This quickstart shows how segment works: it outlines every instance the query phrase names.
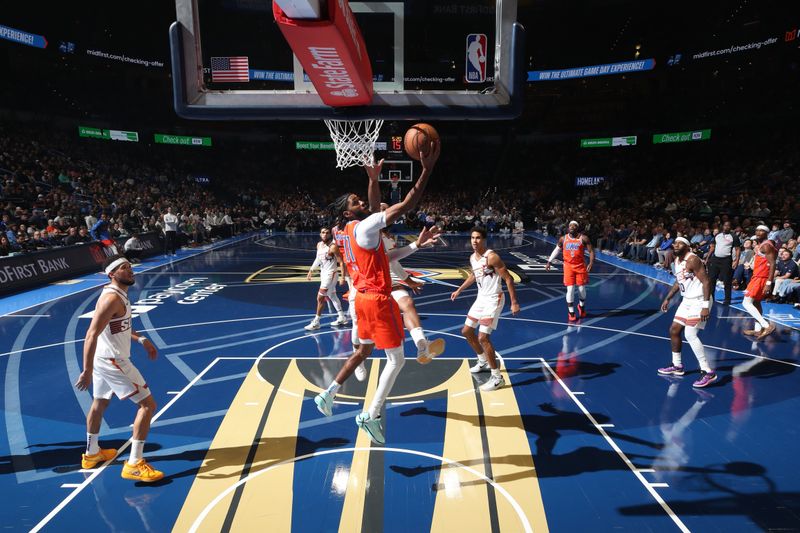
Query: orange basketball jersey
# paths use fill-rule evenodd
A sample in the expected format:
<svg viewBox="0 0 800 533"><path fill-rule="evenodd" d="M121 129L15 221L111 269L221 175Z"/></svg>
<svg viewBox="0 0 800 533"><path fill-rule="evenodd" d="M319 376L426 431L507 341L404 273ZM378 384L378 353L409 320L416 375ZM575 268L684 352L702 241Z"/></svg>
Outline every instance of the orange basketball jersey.
<svg viewBox="0 0 800 533"><path fill-rule="evenodd" d="M389 261L381 238L377 248L373 250L361 248L356 241L355 230L360 221L351 221L345 226L342 237L343 247L342 252L346 262L354 264L357 274L353 278L355 288L360 292L373 292L382 293L387 295L391 294L392 285L389 266Z"/></svg>
<svg viewBox="0 0 800 533"><path fill-rule="evenodd" d="M572 266L585 266L585 261L584 252L585 246L582 240L582 235L579 234L577 238L572 238L569 234L565 235L562 245L563 262Z"/></svg>
<svg viewBox="0 0 800 533"><path fill-rule="evenodd" d="M771 240L766 240L756 248L752 277L755 278L768 278L769 274L769 263L764 252L762 250L764 246L775 248Z"/></svg>

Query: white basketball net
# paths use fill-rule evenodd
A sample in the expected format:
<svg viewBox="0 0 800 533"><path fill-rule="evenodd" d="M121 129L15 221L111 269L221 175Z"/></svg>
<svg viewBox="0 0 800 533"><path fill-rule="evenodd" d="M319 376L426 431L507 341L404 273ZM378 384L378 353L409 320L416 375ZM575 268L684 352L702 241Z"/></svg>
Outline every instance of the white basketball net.
<svg viewBox="0 0 800 533"><path fill-rule="evenodd" d="M370 119L357 121L323 120L328 128L335 147L337 158L337 168L342 169L353 166L373 166L375 145L383 123L382 119Z"/></svg>

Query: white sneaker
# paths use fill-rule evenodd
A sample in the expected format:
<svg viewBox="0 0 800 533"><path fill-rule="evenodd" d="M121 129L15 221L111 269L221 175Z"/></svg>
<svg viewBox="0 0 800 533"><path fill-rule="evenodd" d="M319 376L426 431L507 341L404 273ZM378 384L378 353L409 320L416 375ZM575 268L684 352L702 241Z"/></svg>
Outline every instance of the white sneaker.
<svg viewBox="0 0 800 533"><path fill-rule="evenodd" d="M304 327L305 330L310 331L320 329L321 326L319 321L315 320L312 320L308 325Z"/></svg>
<svg viewBox="0 0 800 533"><path fill-rule="evenodd" d="M367 372L364 361L362 363L357 366L354 372L356 378L359 382L363 382L367 377Z"/></svg>
<svg viewBox="0 0 800 533"><path fill-rule="evenodd" d="M434 358L442 354L444 351L446 344L444 338L438 338L431 341L425 341L425 350L423 351L418 351L417 360L420 364L427 364ZM419 350L419 344L417 349Z"/></svg>
<svg viewBox="0 0 800 533"><path fill-rule="evenodd" d="M492 391L497 390L505 386L505 381L503 375L492 375L487 382L480 386L480 390L485 391Z"/></svg>
<svg viewBox="0 0 800 533"><path fill-rule="evenodd" d="M490 369L488 361L482 361L478 360L476 364L469 369L471 373L479 373L489 371Z"/></svg>
<svg viewBox="0 0 800 533"><path fill-rule="evenodd" d="M336 321L332 322L330 325L334 327L340 327L349 325L349 320L343 315L342 315L338 317Z"/></svg>

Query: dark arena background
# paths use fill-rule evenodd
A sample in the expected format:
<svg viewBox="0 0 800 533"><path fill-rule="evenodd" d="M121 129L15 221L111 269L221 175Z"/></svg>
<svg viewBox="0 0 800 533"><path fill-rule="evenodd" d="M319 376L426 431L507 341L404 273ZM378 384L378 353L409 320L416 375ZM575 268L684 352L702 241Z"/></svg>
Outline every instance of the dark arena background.
<svg viewBox="0 0 800 533"><path fill-rule="evenodd" d="M0 281L0 479L2 527L14 531L330 531L351 532L800 531L800 372L800 5L793 0L635 2L630 0L560 1L419 0L350 3L369 52L375 88L384 87L421 105L412 118L387 118L374 145L376 159L386 159L380 175L381 201L398 209L420 181L424 166L404 153L402 136L415 122L430 122L441 136L441 150L421 199L388 228L399 248L414 242L424 228L442 231L435 243L401 260L425 336L446 341L444 352L424 365L417 360L418 343L405 331L405 361L379 413L383 445L354 422L379 393L394 361L378 348L365 360L366 379L348 378L337 392L328 417L317 409L358 342L349 324L335 327L334 290L348 320L347 284L330 285L316 320L321 271L313 267L321 230L337 224L334 201L348 191L367 201L368 177L360 167L337 170L334 146L322 120L258 120L258 116L189 120L176 114L177 86L194 79L212 98L293 97L315 89L301 74L265 0L210 0L119 3L11 1L0 10ZM109 324L108 336L132 327L131 361L144 377L127 400L114 395L99 420L99 451L87 427L97 389L81 390L86 354L110 361L102 335L93 354L92 324ZM458 288L477 274L485 280L503 274L504 304L490 333L498 369L476 373L477 353L461 332L479 287ZM519 115L495 119L470 103L460 117L444 116L435 99L494 94L493 65L517 67ZM191 77L178 67L168 31L187 6L196 9L199 66ZM130 260L134 284L126 286L131 316L124 319L124 298L102 290L126 274L103 272L108 258L120 253ZM511 7L526 36L514 59L501 52L511 35L496 39L495 22ZM486 231L485 245L507 269L471 266L476 225ZM692 322L680 299L690 285L703 292ZM133 439L133 421L144 413L153 418L146 438ZM565 276L591 262L587 280L565 287ZM101 293L123 309L112 316L97 307ZM512 313L512 282L519 309Z"/></svg>

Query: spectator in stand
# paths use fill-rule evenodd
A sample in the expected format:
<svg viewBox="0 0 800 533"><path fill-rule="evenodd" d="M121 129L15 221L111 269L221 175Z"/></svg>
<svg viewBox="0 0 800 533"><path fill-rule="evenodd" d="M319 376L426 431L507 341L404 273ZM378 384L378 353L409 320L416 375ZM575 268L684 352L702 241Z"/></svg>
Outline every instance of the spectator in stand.
<svg viewBox="0 0 800 533"><path fill-rule="evenodd" d="M133 233L129 239L124 243L124 255L133 263L139 263L144 249L144 245L138 233Z"/></svg>
<svg viewBox="0 0 800 533"><path fill-rule="evenodd" d="M674 239L671 232L666 232L664 239L661 243L657 252L660 265L664 270L670 271L671 266L674 256L672 245L674 241Z"/></svg>
<svg viewBox="0 0 800 533"><path fill-rule="evenodd" d="M791 241L795 235L794 231L789 220L785 220L783 224L783 229L779 231L777 236L781 244L785 244Z"/></svg>
<svg viewBox="0 0 800 533"><path fill-rule="evenodd" d="M776 262L774 286L773 293L777 296L776 303L785 303L787 295L797 283L800 283L800 270L797 264L791 258L791 252L785 248L781 248L778 253L778 258Z"/></svg>
<svg viewBox="0 0 800 533"><path fill-rule="evenodd" d="M722 224L722 230L717 233L710 245L708 253L705 257L709 278L712 285L712 289L715 289L717 281L721 279L724 285L724 296L723 305L730 305L731 300L732 282L732 276L733 272L738 266L737 262L741 249L741 245L737 237L731 233L731 223L727 221Z"/></svg>
<svg viewBox="0 0 800 533"><path fill-rule="evenodd" d="M35 246L30 240L26 232L19 231L16 236L16 243L19 248L21 252L31 252L36 250Z"/></svg>
<svg viewBox="0 0 800 533"><path fill-rule="evenodd" d="M7 256L17 251L16 247L12 246L6 234L0 234L0 256Z"/></svg>
<svg viewBox="0 0 800 533"><path fill-rule="evenodd" d="M114 243L110 233L110 226L108 214L104 212L100 214L100 218L91 228L89 233L94 240L99 241L106 247L112 246Z"/></svg>
<svg viewBox="0 0 800 533"><path fill-rule="evenodd" d="M92 242L92 239L88 232L86 227L81 226L78 230L78 233L76 241L80 243L85 243Z"/></svg>
<svg viewBox="0 0 800 533"><path fill-rule="evenodd" d="M87 228L93 228L96 223L99 220L90 213L84 217L84 221L86 225Z"/></svg>
<svg viewBox="0 0 800 533"><path fill-rule="evenodd" d="M78 230L76 226L72 226L67 229L67 234L63 241L62 241L65 246L69 246L78 243Z"/></svg>
<svg viewBox="0 0 800 533"><path fill-rule="evenodd" d="M50 243L42 237L42 231L35 231L31 240L30 239L30 244L33 248L37 250L46 249L51 247Z"/></svg>
<svg viewBox="0 0 800 533"><path fill-rule="evenodd" d="M698 244L697 249L699 254L703 257L707 256L709 250L712 242L713 242L715 237L712 232L710 228L706 228L702 233L702 236Z"/></svg>
<svg viewBox="0 0 800 533"><path fill-rule="evenodd" d="M657 263L657 258L658 256L657 251L664 238L663 229L657 226L653 231L652 238L646 245L646 260L647 264L653 265Z"/></svg>

